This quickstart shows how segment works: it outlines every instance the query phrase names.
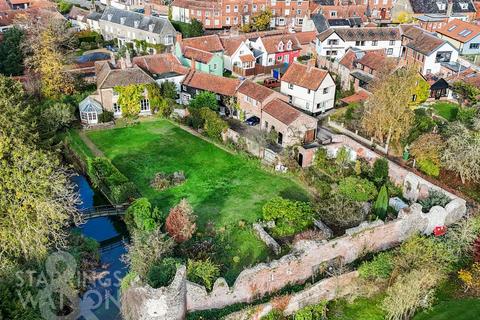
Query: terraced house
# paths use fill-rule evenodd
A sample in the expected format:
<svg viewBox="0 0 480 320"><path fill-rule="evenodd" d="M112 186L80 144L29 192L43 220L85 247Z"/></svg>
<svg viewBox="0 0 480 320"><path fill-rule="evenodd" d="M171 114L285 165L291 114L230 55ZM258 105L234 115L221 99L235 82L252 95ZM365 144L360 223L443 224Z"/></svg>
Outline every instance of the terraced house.
<svg viewBox="0 0 480 320"><path fill-rule="evenodd" d="M174 45L176 32L173 26L170 22L167 17L158 17L150 16L126 10L119 9L112 7L107 7L99 19L98 24L101 33L106 40L110 40L117 39L119 45L121 46L127 43L131 43L135 44L135 40L144 42L152 45L151 49L151 53L156 53L156 45L162 45L168 47Z"/></svg>
<svg viewBox="0 0 480 320"><path fill-rule="evenodd" d="M183 40L179 34L175 47L175 55L184 66L206 73L220 76L223 75L224 64L223 59L224 48L218 36L216 35L212 35L199 37L184 39Z"/></svg>

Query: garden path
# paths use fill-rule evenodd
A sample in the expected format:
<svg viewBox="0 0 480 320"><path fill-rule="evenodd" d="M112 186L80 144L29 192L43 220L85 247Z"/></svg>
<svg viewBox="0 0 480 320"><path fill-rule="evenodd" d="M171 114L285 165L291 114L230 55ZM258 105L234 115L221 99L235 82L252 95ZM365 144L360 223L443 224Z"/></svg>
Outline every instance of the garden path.
<svg viewBox="0 0 480 320"><path fill-rule="evenodd" d="M87 137L84 130L79 130L79 135L82 140L92 152L95 156L96 157L105 157L104 153Z"/></svg>

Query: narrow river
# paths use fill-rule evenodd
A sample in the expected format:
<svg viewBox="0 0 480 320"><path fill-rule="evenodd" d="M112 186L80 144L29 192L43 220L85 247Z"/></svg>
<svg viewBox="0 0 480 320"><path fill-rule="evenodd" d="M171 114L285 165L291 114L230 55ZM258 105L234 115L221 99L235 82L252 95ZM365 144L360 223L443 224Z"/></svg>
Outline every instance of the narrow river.
<svg viewBox="0 0 480 320"><path fill-rule="evenodd" d="M123 278L128 271L127 266L122 262L121 257L126 251L125 245L125 241L128 237L128 232L124 223L121 218L115 217L100 217L88 221L79 227L83 235L97 240L100 244L100 256L102 268L99 272L104 272L106 276L92 284L86 294L92 300L88 309L93 312L92 319L87 320L96 320L95 317L100 320L114 320L121 319L119 308L119 290L121 278ZM87 209L97 206L107 204L106 200L100 195L93 190L88 181L84 176L79 175L72 178L78 189L82 202L78 209Z"/></svg>

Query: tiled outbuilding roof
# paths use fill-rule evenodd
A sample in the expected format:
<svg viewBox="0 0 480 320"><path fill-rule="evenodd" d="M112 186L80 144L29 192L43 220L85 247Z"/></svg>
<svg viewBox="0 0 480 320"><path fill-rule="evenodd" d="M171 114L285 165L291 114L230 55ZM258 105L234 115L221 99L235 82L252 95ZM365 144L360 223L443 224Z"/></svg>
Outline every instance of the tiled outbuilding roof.
<svg viewBox="0 0 480 320"><path fill-rule="evenodd" d="M217 35L208 35L206 36L197 37L191 38L187 38L182 40L182 46L195 48L196 49L209 52L220 52L224 50L222 43Z"/></svg>
<svg viewBox="0 0 480 320"><path fill-rule="evenodd" d="M211 92L222 95L227 96L234 96L238 87L240 84L240 80L236 79L228 78L191 70L187 75L184 80L182 84L193 88Z"/></svg>
<svg viewBox="0 0 480 320"><path fill-rule="evenodd" d="M266 87L249 80L245 80L240 86L237 91L260 102L262 102L276 92Z"/></svg>
<svg viewBox="0 0 480 320"><path fill-rule="evenodd" d="M187 74L189 71L189 69L181 65L178 59L173 54L169 53L162 54L158 54L142 56L134 57L132 61L134 65L136 65L153 75L159 75L174 72L180 74Z"/></svg>
<svg viewBox="0 0 480 320"><path fill-rule="evenodd" d="M264 112L288 126L293 123L293 122L304 114L290 105L284 101L276 98L266 104L262 110Z"/></svg>

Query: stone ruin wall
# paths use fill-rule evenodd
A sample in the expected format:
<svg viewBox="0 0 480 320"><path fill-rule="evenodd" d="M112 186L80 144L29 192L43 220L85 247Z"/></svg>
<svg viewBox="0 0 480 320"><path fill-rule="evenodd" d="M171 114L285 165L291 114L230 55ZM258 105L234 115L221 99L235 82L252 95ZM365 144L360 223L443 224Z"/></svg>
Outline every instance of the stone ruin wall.
<svg viewBox="0 0 480 320"><path fill-rule="evenodd" d="M422 178L391 162L389 166L392 180L403 185L407 196L412 200L416 200L421 194L431 188L440 190L448 195L453 200L443 208L438 206L434 207L427 213L423 213L419 204L415 204L400 211L397 219L386 223L380 222L368 223L348 230L348 234L329 241L320 241L302 240L295 244L291 253L268 263L262 263L241 272L231 288L222 277L217 279L210 294L203 286L187 281L184 274L181 280L175 278L174 283L185 282L186 294L177 295L178 299L169 299L168 307L170 316L175 308L179 309L177 315L199 310L218 309L234 304L252 302L263 295L275 292L290 284L303 283L315 275L320 268L339 259L348 264L368 252L376 252L394 247L415 233L431 234L436 226L450 225L466 214L466 201L434 185ZM287 310L292 313L302 307L323 299L332 299L331 289L333 280L329 278L321 281L300 293L294 294L297 298L291 301ZM347 146L359 156L373 163L379 155L345 136L335 135L333 145L326 146L333 152L343 146ZM163 288L155 289L147 288L151 297L144 308L153 310L157 300L159 305L164 305L160 292ZM167 318L150 316L140 318L150 320ZM343 278L354 279L353 272ZM174 317L168 319L182 319L182 317ZM177 289L183 287L176 284Z"/></svg>

